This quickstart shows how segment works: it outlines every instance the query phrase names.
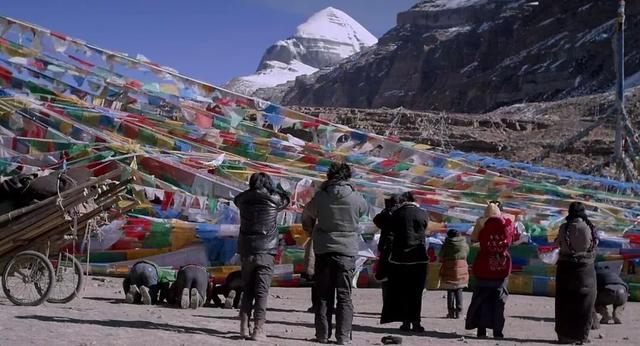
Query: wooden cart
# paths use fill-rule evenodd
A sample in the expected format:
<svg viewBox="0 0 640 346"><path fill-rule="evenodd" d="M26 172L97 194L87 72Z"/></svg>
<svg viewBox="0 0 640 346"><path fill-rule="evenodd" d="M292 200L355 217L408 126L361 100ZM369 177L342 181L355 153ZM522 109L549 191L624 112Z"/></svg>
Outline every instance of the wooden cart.
<svg viewBox="0 0 640 346"><path fill-rule="evenodd" d="M53 303L65 303L77 298L82 288L84 275L82 266L70 253L58 251L64 243L78 238L79 230L90 231L92 221L112 208L118 201L126 190L131 179L119 180L122 171L117 170L91 180L32 205L0 216L0 268L2 268L2 288L7 298L16 305L35 306L47 301ZM59 182L64 172L56 172Z"/></svg>

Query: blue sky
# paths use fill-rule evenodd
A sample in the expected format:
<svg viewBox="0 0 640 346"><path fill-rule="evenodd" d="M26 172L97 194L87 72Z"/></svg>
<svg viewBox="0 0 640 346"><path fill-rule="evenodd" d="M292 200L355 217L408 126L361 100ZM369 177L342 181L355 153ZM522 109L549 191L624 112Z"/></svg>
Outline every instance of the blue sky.
<svg viewBox="0 0 640 346"><path fill-rule="evenodd" d="M217 84L222 84L232 77L253 73L265 49L277 40L285 38L293 34L297 25L303 22L312 14L328 6L343 10L378 37L394 26L397 12L410 8L418 0L201 0L118 0L102 1L80 0L13 0L4 2L0 8L0 14L34 23L52 30L85 40L100 47L133 54L141 53L153 61L176 68L181 73Z"/></svg>

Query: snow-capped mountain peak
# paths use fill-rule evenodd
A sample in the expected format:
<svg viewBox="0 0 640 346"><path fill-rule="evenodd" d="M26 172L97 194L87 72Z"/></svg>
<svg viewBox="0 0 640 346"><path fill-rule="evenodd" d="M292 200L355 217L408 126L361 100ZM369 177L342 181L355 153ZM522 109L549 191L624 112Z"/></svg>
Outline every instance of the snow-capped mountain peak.
<svg viewBox="0 0 640 346"><path fill-rule="evenodd" d="M314 14L306 21L298 26L294 35L287 39L278 41L266 50L263 56L255 74L235 78L228 82L225 87L240 93L251 95L259 88L268 88L294 80L298 76L310 74L321 68L334 65L343 59L377 43L377 39L361 25L351 17L342 11L332 7L328 7Z"/></svg>
<svg viewBox="0 0 640 346"><path fill-rule="evenodd" d="M308 38L313 38L338 42L343 43L350 43L355 47L363 48L377 43L377 39L360 24L351 17L342 11L332 7L328 7L311 16L306 22L298 26L295 37Z"/></svg>

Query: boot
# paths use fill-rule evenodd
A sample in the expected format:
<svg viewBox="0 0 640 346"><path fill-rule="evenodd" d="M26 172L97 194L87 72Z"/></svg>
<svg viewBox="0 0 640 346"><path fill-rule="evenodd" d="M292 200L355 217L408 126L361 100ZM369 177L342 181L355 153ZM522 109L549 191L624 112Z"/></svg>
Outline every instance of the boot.
<svg viewBox="0 0 640 346"><path fill-rule="evenodd" d="M608 324L611 319L611 318L609 314L607 306L596 306L595 308L596 312L600 314L602 317L599 322L601 324ZM595 317L594 321L597 321L597 315L596 318Z"/></svg>
<svg viewBox="0 0 640 346"><path fill-rule="evenodd" d="M192 309L196 309L201 306L201 302L202 300L200 295L197 289L193 288L190 291L190 302L189 307Z"/></svg>
<svg viewBox="0 0 640 346"><path fill-rule="evenodd" d="M424 333L425 331L424 327L422 326L421 325L420 321L418 321L412 323L412 327L411 331L417 333Z"/></svg>
<svg viewBox="0 0 640 346"><path fill-rule="evenodd" d="M184 288L181 293L180 300L180 306L182 309L186 309L189 308L190 304L190 291L188 288Z"/></svg>
<svg viewBox="0 0 640 346"><path fill-rule="evenodd" d="M128 291L125 296L125 300L127 303L132 304L138 300L140 300L141 295L139 290L137 286L133 285L131 285Z"/></svg>
<svg viewBox="0 0 640 346"><path fill-rule="evenodd" d="M149 288L145 286L144 286L139 287L143 306L144 305L150 305L153 303L152 300Z"/></svg>
<svg viewBox="0 0 640 346"><path fill-rule="evenodd" d="M454 311L450 309L449 308L448 313L446 316L447 319L453 319L454 317Z"/></svg>
<svg viewBox="0 0 640 346"><path fill-rule="evenodd" d="M620 315L624 310L625 305L620 305L622 306L614 306L613 311L613 320L615 324L622 324L622 322L620 318Z"/></svg>
<svg viewBox="0 0 640 346"><path fill-rule="evenodd" d="M241 322L240 329L240 335L241 339L249 339L250 337L249 328L250 330L249 319L249 315L246 313L241 312L240 315L240 324Z"/></svg>
<svg viewBox="0 0 640 346"><path fill-rule="evenodd" d="M231 290L225 300L224 307L225 309L229 309L233 308L233 306L234 300L236 296L236 292L235 290Z"/></svg>
<svg viewBox="0 0 640 346"><path fill-rule="evenodd" d="M256 341L265 341L267 340L267 336L265 328L265 322L267 322L263 319L256 319L255 321L255 325L253 333L251 336L251 340Z"/></svg>

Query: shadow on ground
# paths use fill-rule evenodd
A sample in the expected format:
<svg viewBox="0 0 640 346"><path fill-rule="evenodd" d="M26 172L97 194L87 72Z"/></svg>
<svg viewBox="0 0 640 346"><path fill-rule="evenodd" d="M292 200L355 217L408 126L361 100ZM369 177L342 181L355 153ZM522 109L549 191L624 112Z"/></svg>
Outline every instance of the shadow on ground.
<svg viewBox="0 0 640 346"><path fill-rule="evenodd" d="M183 334L190 334L213 335L233 340L237 340L237 337L231 336L226 332L221 332L214 329L195 327L174 325L165 323L156 323L148 321L132 320L90 320L56 316L25 315L15 317L16 319L31 320L36 320L45 322L66 323L71 323L87 325L93 325L116 328L127 328L151 330L159 330Z"/></svg>
<svg viewBox="0 0 640 346"><path fill-rule="evenodd" d="M555 318L551 317L544 317L526 316L511 316L509 317L520 319L538 322L546 322L553 323L555 322Z"/></svg>

